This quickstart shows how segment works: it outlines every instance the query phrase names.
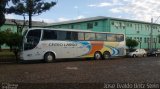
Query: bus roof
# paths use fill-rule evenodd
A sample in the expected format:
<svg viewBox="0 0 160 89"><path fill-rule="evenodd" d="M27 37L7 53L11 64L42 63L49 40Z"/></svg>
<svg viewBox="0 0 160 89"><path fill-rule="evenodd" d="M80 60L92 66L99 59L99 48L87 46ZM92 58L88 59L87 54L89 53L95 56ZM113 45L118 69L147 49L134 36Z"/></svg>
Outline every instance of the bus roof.
<svg viewBox="0 0 160 89"><path fill-rule="evenodd" d="M55 30L64 31L68 31L81 32L87 32L100 33L112 33L110 32L100 32L88 30L84 30L74 29L68 29L58 28L60 29L54 28L30 28L27 30L33 30L37 29L46 30ZM113 33L116 34L125 34L123 33Z"/></svg>

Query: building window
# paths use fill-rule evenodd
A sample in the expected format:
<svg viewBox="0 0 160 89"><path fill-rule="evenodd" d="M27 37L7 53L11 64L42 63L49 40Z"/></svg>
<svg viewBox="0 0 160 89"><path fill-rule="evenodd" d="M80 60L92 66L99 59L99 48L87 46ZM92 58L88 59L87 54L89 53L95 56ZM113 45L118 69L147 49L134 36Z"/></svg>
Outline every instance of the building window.
<svg viewBox="0 0 160 89"><path fill-rule="evenodd" d="M135 30L138 30L138 24L135 24Z"/></svg>
<svg viewBox="0 0 160 89"><path fill-rule="evenodd" d="M119 22L120 30L122 27L122 22Z"/></svg>
<svg viewBox="0 0 160 89"><path fill-rule="evenodd" d="M98 26L98 22L96 22L95 21L94 26Z"/></svg>
<svg viewBox="0 0 160 89"><path fill-rule="evenodd" d="M127 23L127 27L131 26L129 25L131 24Z"/></svg>
<svg viewBox="0 0 160 89"><path fill-rule="evenodd" d="M87 23L87 29L92 29L93 27L93 23Z"/></svg>
<svg viewBox="0 0 160 89"><path fill-rule="evenodd" d="M147 43L146 38L145 36L144 41L144 43Z"/></svg>
<svg viewBox="0 0 160 89"><path fill-rule="evenodd" d="M12 32L11 28L7 28L6 32L7 31L8 32Z"/></svg>
<svg viewBox="0 0 160 89"><path fill-rule="evenodd" d="M71 29L74 29L74 25L71 25Z"/></svg>
<svg viewBox="0 0 160 89"><path fill-rule="evenodd" d="M114 21L113 20L111 24L114 25Z"/></svg>
<svg viewBox="0 0 160 89"><path fill-rule="evenodd" d="M149 40L151 39L147 38L147 42L151 41Z"/></svg>
<svg viewBox="0 0 160 89"><path fill-rule="evenodd" d="M139 40L142 42L142 38L141 36Z"/></svg>

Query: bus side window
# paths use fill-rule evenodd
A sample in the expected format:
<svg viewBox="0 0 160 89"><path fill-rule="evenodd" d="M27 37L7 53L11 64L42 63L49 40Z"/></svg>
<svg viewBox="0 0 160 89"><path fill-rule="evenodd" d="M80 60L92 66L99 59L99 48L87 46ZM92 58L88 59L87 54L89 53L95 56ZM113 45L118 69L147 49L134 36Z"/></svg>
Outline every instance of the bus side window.
<svg viewBox="0 0 160 89"><path fill-rule="evenodd" d="M112 42L116 42L117 38L116 40L116 35L114 34L107 33L107 41Z"/></svg>
<svg viewBox="0 0 160 89"><path fill-rule="evenodd" d="M72 32L72 34L71 39L74 40L78 40L78 32Z"/></svg>
<svg viewBox="0 0 160 89"><path fill-rule="evenodd" d="M124 41L124 36L125 35L119 34L117 36L117 41L119 42Z"/></svg>
<svg viewBox="0 0 160 89"><path fill-rule="evenodd" d="M66 38L66 31L57 31L57 40L65 40Z"/></svg>
<svg viewBox="0 0 160 89"><path fill-rule="evenodd" d="M71 40L71 32L67 31L66 34L66 39L64 40Z"/></svg>
<svg viewBox="0 0 160 89"><path fill-rule="evenodd" d="M85 40L95 40L95 33L85 33Z"/></svg>
<svg viewBox="0 0 160 89"><path fill-rule="evenodd" d="M43 36L42 40L53 40L57 39L57 36L56 31L52 30L44 30L43 32Z"/></svg>
<svg viewBox="0 0 160 89"><path fill-rule="evenodd" d="M101 41L106 41L106 34L98 33L96 33L96 40Z"/></svg>
<svg viewBox="0 0 160 89"><path fill-rule="evenodd" d="M78 40L84 40L84 33L80 32L78 32Z"/></svg>

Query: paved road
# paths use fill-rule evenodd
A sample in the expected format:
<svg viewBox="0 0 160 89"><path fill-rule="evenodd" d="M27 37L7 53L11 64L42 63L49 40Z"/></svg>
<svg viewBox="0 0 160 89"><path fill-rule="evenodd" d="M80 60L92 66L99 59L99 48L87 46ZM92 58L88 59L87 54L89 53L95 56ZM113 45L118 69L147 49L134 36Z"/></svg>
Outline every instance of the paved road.
<svg viewBox="0 0 160 89"><path fill-rule="evenodd" d="M78 59L78 61L71 60L69 61L64 60L54 63L29 63L25 64L7 63L8 64L1 63L0 66L0 81L1 83L5 82L22 83L160 83L160 58L152 57L147 57L145 58L118 58L110 60L92 60Z"/></svg>

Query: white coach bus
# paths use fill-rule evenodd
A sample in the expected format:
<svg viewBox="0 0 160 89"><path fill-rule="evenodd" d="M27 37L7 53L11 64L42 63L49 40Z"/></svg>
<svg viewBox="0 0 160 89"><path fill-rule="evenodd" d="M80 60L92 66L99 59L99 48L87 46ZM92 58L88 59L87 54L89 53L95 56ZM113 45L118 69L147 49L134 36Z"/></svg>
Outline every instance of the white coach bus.
<svg viewBox="0 0 160 89"><path fill-rule="evenodd" d="M124 34L119 34L104 32L99 32L87 31L79 30L65 29L61 29L41 28L32 28L27 30L26 30L23 36L23 44L22 49L20 53L20 59L23 60L43 60L46 62L53 62L57 59L70 58L85 58L104 59L108 59L111 57L118 56L122 56L126 55L125 44L125 38Z"/></svg>

